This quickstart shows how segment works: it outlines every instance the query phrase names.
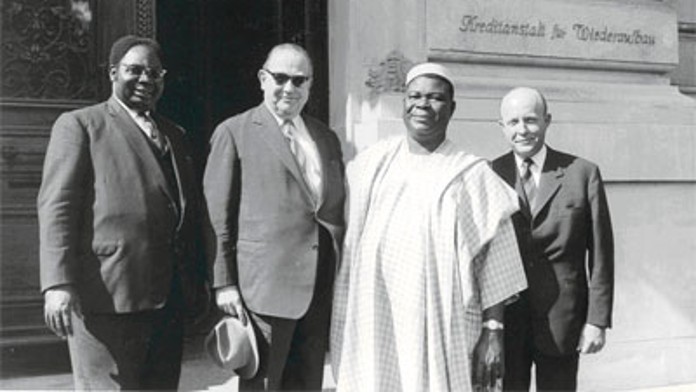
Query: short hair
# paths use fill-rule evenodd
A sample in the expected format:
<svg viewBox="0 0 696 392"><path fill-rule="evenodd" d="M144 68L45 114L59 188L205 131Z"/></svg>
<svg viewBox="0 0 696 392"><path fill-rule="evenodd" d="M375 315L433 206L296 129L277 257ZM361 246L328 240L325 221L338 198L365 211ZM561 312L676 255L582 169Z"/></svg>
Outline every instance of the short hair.
<svg viewBox="0 0 696 392"><path fill-rule="evenodd" d="M154 39L132 35L127 35L120 38L113 43L110 51L109 60L109 64L112 66L118 64L131 48L142 45L150 48L154 51L161 61L163 60L161 47Z"/></svg>
<svg viewBox="0 0 696 392"><path fill-rule="evenodd" d="M313 75L313 66L312 61L308 53L304 48L299 45L292 43L282 43L273 47L269 52L264 62L263 67L266 68L270 62L271 58L279 52L286 51L293 51L300 54L306 59L309 66L310 76Z"/></svg>

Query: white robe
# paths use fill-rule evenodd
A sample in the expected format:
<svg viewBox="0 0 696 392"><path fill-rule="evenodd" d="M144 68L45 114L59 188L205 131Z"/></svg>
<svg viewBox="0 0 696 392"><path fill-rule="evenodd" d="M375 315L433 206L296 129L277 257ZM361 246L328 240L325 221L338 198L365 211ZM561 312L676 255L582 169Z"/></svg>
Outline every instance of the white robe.
<svg viewBox="0 0 696 392"><path fill-rule="evenodd" d="M510 217L517 209L517 194L493 173L484 160L457 149L449 140L429 155L410 154L405 138L380 142L358 156L348 169L349 217L343 260L337 277L331 335L331 355L338 391L466 391L471 389L470 372L470 356L480 332L481 310L501 302L527 287Z"/></svg>

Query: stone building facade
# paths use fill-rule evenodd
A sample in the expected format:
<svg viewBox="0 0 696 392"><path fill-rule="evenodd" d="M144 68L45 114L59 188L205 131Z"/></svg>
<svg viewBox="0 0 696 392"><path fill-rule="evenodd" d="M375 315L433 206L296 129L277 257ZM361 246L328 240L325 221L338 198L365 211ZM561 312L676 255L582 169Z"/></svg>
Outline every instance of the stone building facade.
<svg viewBox="0 0 696 392"><path fill-rule="evenodd" d="M102 100L109 95L106 60L111 41L127 32L155 37L163 44L169 71L160 110L193 132L202 150L214 125L226 116L245 110L262 99L254 76L268 49L277 42L294 41L307 47L315 62L315 79L309 111L328 122L343 140L346 160L379 139L404 132L401 119L401 94L405 74L411 64L428 60L446 63L455 74L458 105L449 135L475 153L490 159L507 149L497 124L499 99L511 87L523 85L537 87L546 94L554 120L548 134L548 144L598 162L606 180L616 239L616 280L615 327L608 333L609 344L601 354L583 359L580 381L582 389L625 389L696 382L692 358L696 356L696 269L692 267L696 246L696 3L689 0L368 0L306 0L171 2L148 0L2 0L0 118L0 365L19 358L24 353L58 347L54 360L66 361L64 346L43 327L41 295L38 291L38 237L35 204L44 154L52 123L60 113ZM643 368L631 385L617 385L611 374L631 372Z"/></svg>

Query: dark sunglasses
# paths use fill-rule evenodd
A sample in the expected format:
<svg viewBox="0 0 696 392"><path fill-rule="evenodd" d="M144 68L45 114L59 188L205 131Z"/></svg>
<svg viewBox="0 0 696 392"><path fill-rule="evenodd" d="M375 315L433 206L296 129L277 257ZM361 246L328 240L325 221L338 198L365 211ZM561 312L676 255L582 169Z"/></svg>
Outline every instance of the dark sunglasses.
<svg viewBox="0 0 696 392"><path fill-rule="evenodd" d="M274 80L277 85L282 86L286 84L290 80L295 87L300 87L312 77L308 76L297 75L293 76L283 73L276 73L272 72L267 69L263 68L263 72L264 71L273 77Z"/></svg>

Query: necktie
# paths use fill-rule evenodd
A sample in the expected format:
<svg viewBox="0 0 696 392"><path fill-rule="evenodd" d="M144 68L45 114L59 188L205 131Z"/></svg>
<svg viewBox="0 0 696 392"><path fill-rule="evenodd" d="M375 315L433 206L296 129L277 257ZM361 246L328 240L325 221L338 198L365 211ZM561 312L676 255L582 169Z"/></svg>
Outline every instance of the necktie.
<svg viewBox="0 0 696 392"><path fill-rule="evenodd" d="M311 191L313 199L316 202L318 198L319 191L317 190L318 185L315 180L315 171L308 158L298 139L297 131L293 122L287 119L283 124L282 131L288 141L290 149L293 154L302 174L306 184L308 185Z"/></svg>
<svg viewBox="0 0 696 392"><path fill-rule="evenodd" d="M166 150L166 144L157 128L157 125L147 113L139 113L138 116L140 120L140 124L146 132L150 138L151 142L155 145L160 152L164 153Z"/></svg>
<svg viewBox="0 0 696 392"><path fill-rule="evenodd" d="M523 162L521 166L521 172L520 174L527 201L530 210L533 209L534 203L534 199L536 195L536 185L532 174L531 167L535 164L531 158L526 158Z"/></svg>

